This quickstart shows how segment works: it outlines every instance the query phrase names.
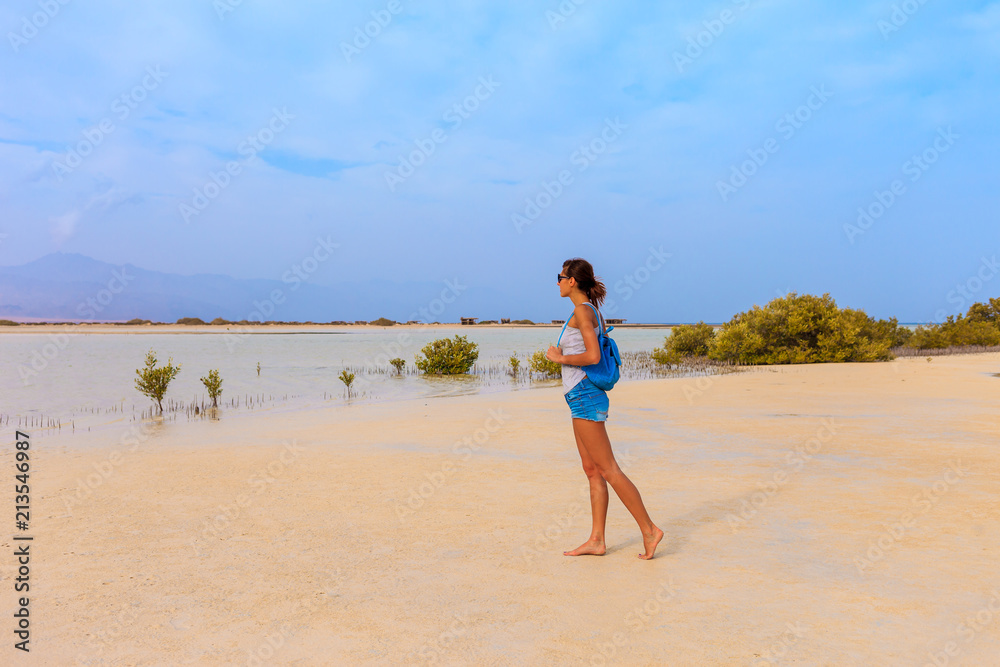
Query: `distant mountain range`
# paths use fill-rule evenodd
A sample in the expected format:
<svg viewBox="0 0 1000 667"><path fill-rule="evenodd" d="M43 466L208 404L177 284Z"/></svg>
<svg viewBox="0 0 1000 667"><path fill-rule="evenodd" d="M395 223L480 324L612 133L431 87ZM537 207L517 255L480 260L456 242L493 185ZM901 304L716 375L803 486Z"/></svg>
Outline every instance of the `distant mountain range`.
<svg viewBox="0 0 1000 667"><path fill-rule="evenodd" d="M201 274L186 276L142 269L131 264L117 266L78 254L54 253L23 265L0 267L0 318L17 320L82 321L125 321L136 318L169 323L184 317L196 317L208 321L218 317L230 320L312 321L317 322L369 320L385 317L402 322L410 320L457 322L463 315L488 319L531 317L514 310L515 300L492 289L461 286L451 292L445 282L396 283L384 280L347 283L329 287L298 280L237 279L223 275ZM452 304L440 300L443 294Z"/></svg>

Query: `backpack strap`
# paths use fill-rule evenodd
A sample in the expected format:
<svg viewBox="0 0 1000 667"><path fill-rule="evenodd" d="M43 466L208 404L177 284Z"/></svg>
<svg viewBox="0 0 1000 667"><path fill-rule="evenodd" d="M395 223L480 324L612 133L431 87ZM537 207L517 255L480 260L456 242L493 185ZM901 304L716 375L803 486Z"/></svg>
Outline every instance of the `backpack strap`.
<svg viewBox="0 0 1000 667"><path fill-rule="evenodd" d="M563 326L562 330L557 341L556 346L558 347L560 343L561 339L562 336L568 323L569 319L567 319Z"/></svg>
<svg viewBox="0 0 1000 667"><path fill-rule="evenodd" d="M600 328L600 332L602 335L606 335L606 332L611 329L605 330L604 323L599 313L593 305L589 303L587 303L594 311L597 318L599 322ZM562 336L568 323L569 319L571 319L573 315L572 312L570 318L568 318L564 324L558 340L557 341L556 345L558 348Z"/></svg>
<svg viewBox="0 0 1000 667"><path fill-rule="evenodd" d="M588 302L586 305L589 305L594 311L597 318L599 322L600 331L602 335L606 334L605 326L602 318L597 310L593 305Z"/></svg>

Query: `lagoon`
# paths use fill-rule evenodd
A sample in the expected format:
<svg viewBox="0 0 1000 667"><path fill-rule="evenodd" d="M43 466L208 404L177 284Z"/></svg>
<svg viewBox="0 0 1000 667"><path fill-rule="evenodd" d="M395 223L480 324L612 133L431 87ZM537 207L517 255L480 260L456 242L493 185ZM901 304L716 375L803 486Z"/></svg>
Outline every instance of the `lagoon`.
<svg viewBox="0 0 1000 667"><path fill-rule="evenodd" d="M519 355L522 370L528 369L527 356L556 342L561 326L490 327L445 325L410 327L288 327L272 332L255 327L244 329L211 327L163 332L136 327L113 332L79 333L81 327L39 327L39 333L21 331L0 334L0 414L12 417L34 415L65 422L114 409L115 414L141 414L153 404L134 388L135 370L143 365L146 352L153 348L161 365L171 359L182 368L166 396L187 403L207 398L200 380L210 369L218 369L223 379L222 405L253 396L263 398L263 406L287 408L345 402L344 386L338 378L344 368L356 373L354 402L365 402L518 390L559 385L559 379L522 379L516 383L503 373L511 354ZM479 359L471 375L458 377L428 377L417 374L413 359L428 342L461 334L479 345ZM616 327L610 332L623 354L649 352L662 345L671 328ZM388 358L405 358L408 372L399 378L389 373ZM622 378L650 377L625 373Z"/></svg>

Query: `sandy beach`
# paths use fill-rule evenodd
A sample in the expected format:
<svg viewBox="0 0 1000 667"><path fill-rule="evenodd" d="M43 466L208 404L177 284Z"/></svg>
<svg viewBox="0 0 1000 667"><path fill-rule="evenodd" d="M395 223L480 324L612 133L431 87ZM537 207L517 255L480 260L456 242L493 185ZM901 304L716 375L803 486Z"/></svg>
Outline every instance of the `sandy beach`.
<svg viewBox="0 0 1000 667"><path fill-rule="evenodd" d="M1000 665L1000 575L997 571L1000 474L999 354L980 354L876 363L776 367L763 372L621 383L610 393L609 434L622 468L635 482L654 521L668 533L652 562L636 559L642 543L636 524L612 491L605 557L564 557L590 534L589 500L561 387L295 411L264 411L211 421L143 426L126 420L88 433L31 433L30 654L13 653L20 665L353 665L442 664L469 665ZM1 539L6 641L13 645L15 545L8 530ZM3 469L13 475L14 431L4 429ZM3 496L13 517L13 485L7 484Z"/></svg>

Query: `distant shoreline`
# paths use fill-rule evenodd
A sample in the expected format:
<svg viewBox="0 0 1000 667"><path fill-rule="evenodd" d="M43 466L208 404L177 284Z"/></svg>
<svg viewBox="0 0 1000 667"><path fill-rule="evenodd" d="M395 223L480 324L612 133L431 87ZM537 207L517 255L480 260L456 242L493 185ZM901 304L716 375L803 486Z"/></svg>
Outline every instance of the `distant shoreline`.
<svg viewBox="0 0 1000 667"><path fill-rule="evenodd" d="M449 329L468 331L487 329L558 328L563 323L513 324L486 324L464 325L457 323L423 324L400 324L384 326L366 324L358 325L305 324L199 325L160 324L132 325L105 323L49 323L42 324L21 323L17 326L0 326L0 333L70 333L79 333L112 334L153 334L157 333L222 334L234 332L252 334L326 333L331 334L363 331ZM610 325L616 328L653 328L658 329L674 327L679 324L633 323Z"/></svg>
<svg viewBox="0 0 1000 667"><path fill-rule="evenodd" d="M302 333L346 333L361 331L400 329L452 329L469 331L488 328L518 329L523 328L548 328L561 327L563 322L541 322L534 324L495 323L466 325L454 322L409 324L399 323L392 325L304 323L200 324L155 323L149 324L131 324L108 322L19 322L15 325L0 325L0 333L41 333L64 332L68 329L80 330L73 333L172 333L217 334L236 331L240 333L259 334ZM614 329L644 328L665 329L681 326L689 326L695 323L617 323L608 326ZM927 323L898 323L902 327L914 328ZM717 329L723 328L723 323L706 323Z"/></svg>
<svg viewBox="0 0 1000 667"><path fill-rule="evenodd" d="M350 324L346 325L289 323L271 323L244 325L237 324L217 325L188 325L169 323L134 325L103 322L67 323L48 322L44 323L22 322L15 326L0 326L0 334L67 333L92 334L222 334L235 332L256 335L279 334L330 334L399 329L407 330L448 329L467 331L486 329L559 328L563 323L511 324L483 324L465 325L457 323L401 324L385 326L366 324ZM667 329L692 323L625 323L609 325L615 329ZM920 323L900 323L900 326L915 328ZM722 324L708 323L715 328L722 328Z"/></svg>

